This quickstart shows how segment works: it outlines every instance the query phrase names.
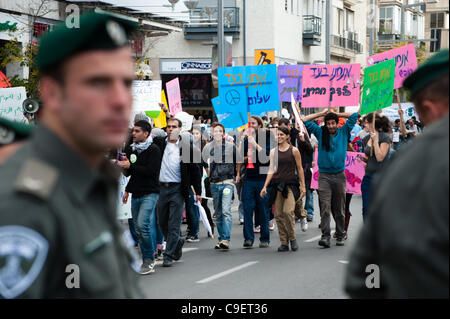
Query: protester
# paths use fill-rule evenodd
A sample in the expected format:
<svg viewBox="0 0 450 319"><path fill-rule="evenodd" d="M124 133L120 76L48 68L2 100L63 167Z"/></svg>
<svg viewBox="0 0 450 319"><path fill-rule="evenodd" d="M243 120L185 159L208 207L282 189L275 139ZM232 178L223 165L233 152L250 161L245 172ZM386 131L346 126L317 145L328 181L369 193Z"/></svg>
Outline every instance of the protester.
<svg viewBox="0 0 450 319"><path fill-rule="evenodd" d="M334 210L336 221L336 246L343 246L345 238L345 218L344 211L345 207L346 177L344 172L348 141L350 133L359 116L359 113L343 113L337 114L325 110L319 113L310 115L304 118L306 127L309 133L314 133L319 142L318 160L319 172L319 195L321 219L320 227L322 232L322 237L318 244L326 248L330 248L330 220L331 210ZM325 115L324 121L325 125L321 127L311 121L309 121ZM339 117L348 118L346 123L338 129Z"/></svg>
<svg viewBox="0 0 450 319"><path fill-rule="evenodd" d="M307 134L301 132L297 129L291 125L287 119L284 118L279 120L279 127L284 127L289 129L290 133L290 143L300 151L301 156L305 182L311 184L312 173L310 169L312 164L313 158L313 148ZM303 197L299 197L296 203L295 208L295 216L300 220L301 226L302 231L307 231L308 227L307 212L303 204Z"/></svg>
<svg viewBox="0 0 450 319"><path fill-rule="evenodd" d="M374 114L375 113L371 113L365 118L370 131L370 136L366 136L363 140L363 147L366 157L361 158L367 163L365 170L365 174L361 184L361 188L363 203L362 215L365 222L367 220L368 214L372 182L378 172L379 173L389 158L388 156L390 148L391 140L389 134L390 130L390 122L385 116L375 115L375 128L372 123Z"/></svg>
<svg viewBox="0 0 450 319"><path fill-rule="evenodd" d="M205 176L205 178L202 178L202 183L204 186L205 191L204 197L202 191L202 200L201 204L205 212L212 231L211 233L208 232L208 238L214 238L214 229L215 225L212 217L211 212L208 206L208 200L204 198L205 196L211 198L212 194L211 193L210 180L205 170L208 167L204 164L201 168L202 168L202 176ZM206 144L206 140L203 136L201 127L197 125L192 127L192 132L194 139L194 144L197 149L202 153Z"/></svg>
<svg viewBox="0 0 450 319"><path fill-rule="evenodd" d="M402 149L374 182L369 217L351 254L345 282L345 291L353 298L449 298L449 260L448 256L449 240L449 199L448 195L449 179L449 52L447 48L437 53L424 63L404 81L404 87L410 90L417 114L427 128L424 133ZM374 288L373 280L369 286L367 266L372 265L371 272L377 269L378 279Z"/></svg>
<svg viewBox="0 0 450 319"><path fill-rule="evenodd" d="M141 274L143 275L155 272L155 253L157 253L156 241L157 241L156 207L159 196L159 175L161 164L161 151L159 147L152 143L154 139L150 136L151 130L151 125L146 121L142 120L135 123L133 131L133 143L126 151L126 158L119 159L118 164L124 171L124 176L131 177L125 189L123 200L124 205L128 202L128 194L132 193L131 206L131 211L136 231L138 235L138 241L142 254L143 262L141 268Z"/></svg>
<svg viewBox="0 0 450 319"><path fill-rule="evenodd" d="M196 193L196 200L201 201L201 181L200 171L197 164L193 162L194 152L194 147L190 140L180 136L182 124L180 120L171 117L167 122L167 134L166 143L162 151L163 155L159 178L160 184L160 197L158 203L158 215L159 225L163 233L166 240L166 248L164 253L163 264L164 267L172 267L174 259L176 261L180 259L182 255L182 248L184 244L184 239L180 237L181 233L181 223L183 211L183 204L189 197L189 192L192 186Z"/></svg>
<svg viewBox="0 0 450 319"><path fill-rule="evenodd" d="M280 126L278 130L278 149L272 149L270 153L270 168L263 188L260 195L263 199L267 194L267 188L270 182L270 201L275 204L276 219L281 245L278 249L279 252L289 251L289 243L292 251L297 251L299 247L295 235L295 214L296 202L304 196L306 192L305 185L305 180L303 171L301 155L298 149L290 144L290 130L286 127Z"/></svg>
<svg viewBox="0 0 450 319"><path fill-rule="evenodd" d="M125 236L117 220L117 207L118 171L106 158L109 150L119 148L126 139L132 104L131 84L134 78L133 60L128 46L128 36L138 25L108 14L90 13L80 17L79 28L67 28L64 23L41 38L36 63L41 75L39 89L42 106L39 122L30 141L20 148L0 170L0 230L2 258L11 267L2 267L2 277L14 280L7 285L0 285L0 296L7 298L128 298L143 297L137 281L137 275L132 269L133 261L132 252L123 241L127 237L127 245L132 246L130 236ZM78 289L68 289L65 266L76 264L81 275Z"/></svg>
<svg viewBox="0 0 450 319"><path fill-rule="evenodd" d="M203 159L208 165L207 172L210 180L216 219L218 234L218 242L214 249L222 249L226 250L230 249L231 238L230 237L232 225L232 218L231 207L234 190L234 184L238 183L240 179L240 167L242 162L238 157L236 146L233 144L225 141L224 137L225 133L225 127L221 124L215 123L213 126L213 141L206 145L203 154Z"/></svg>
<svg viewBox="0 0 450 319"><path fill-rule="evenodd" d="M269 154L272 147L270 135L270 131L263 129L263 123L260 117L256 116L251 116L249 124L251 127L251 135L245 136L243 143L243 151L245 162L251 162L254 168L247 166L243 189L242 200L244 204L244 242L243 246L246 248L252 248L254 241L253 212L255 211L260 224L260 247L268 247L270 241L269 220L270 216L269 205L269 200L268 196L261 197L260 194L265 182L270 162ZM252 148L252 152L248 152L250 144Z"/></svg>

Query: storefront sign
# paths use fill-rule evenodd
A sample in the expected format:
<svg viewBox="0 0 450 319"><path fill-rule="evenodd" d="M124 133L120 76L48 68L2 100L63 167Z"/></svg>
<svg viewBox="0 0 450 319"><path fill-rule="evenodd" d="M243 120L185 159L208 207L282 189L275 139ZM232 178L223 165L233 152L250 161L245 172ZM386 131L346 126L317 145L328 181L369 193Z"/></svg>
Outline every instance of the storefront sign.
<svg viewBox="0 0 450 319"><path fill-rule="evenodd" d="M161 63L160 72L162 74L167 74L198 73L211 73L212 64L210 59L191 59L187 60L173 59L161 59Z"/></svg>

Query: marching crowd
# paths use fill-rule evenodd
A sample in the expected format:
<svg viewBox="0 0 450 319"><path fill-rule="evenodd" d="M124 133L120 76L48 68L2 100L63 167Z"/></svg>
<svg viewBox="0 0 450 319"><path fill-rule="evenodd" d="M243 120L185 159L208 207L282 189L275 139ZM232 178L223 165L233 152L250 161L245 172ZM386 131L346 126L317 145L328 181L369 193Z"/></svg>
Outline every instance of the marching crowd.
<svg viewBox="0 0 450 319"><path fill-rule="evenodd" d="M125 235L117 220L117 191L119 171L130 177L122 202L131 201L132 219L129 224L142 253L141 275L155 272L155 258L162 258L165 268L180 259L185 241L197 242L199 237L199 212L205 210L210 227L209 236L213 238L216 227L218 242L213 249L226 250L231 248L232 200L239 200L239 219L243 226L244 248L252 248L259 232L259 248L269 248L275 218L281 244L277 251L299 250L295 235L295 219L299 219L303 232L314 214L311 168L317 165L319 170L318 194L322 237L318 244L325 248L331 247L331 237L335 237L337 246L345 245L351 214L349 209L352 196L346 193L345 159L348 149L362 153L359 159L365 163L365 176L361 186L363 202L364 225L350 257L344 289L352 297L367 298L448 297L449 269L448 265L449 105L448 85L449 63L448 50L441 50L405 79L404 86L410 93L421 123L414 119L391 123L379 111L360 118L359 112L350 114L331 109L301 117L301 121L251 116L247 131L230 133L220 123L212 123L206 132L195 122L190 132L182 132L182 121L167 115L166 129L153 128L147 117L137 117L127 143L123 145L128 131L133 99L130 89L135 78L134 65L127 39L138 26L131 22L105 13L89 13L80 17L80 29L69 28L64 25L42 37L36 62L41 77L39 87L42 106L35 129L0 118L0 251L3 262L0 271L0 297L8 298L145 298L139 287L136 273L131 270L133 240ZM381 275L379 289L369 289L366 270L369 265L380 267ZM180 232L185 209L188 226L187 235ZM331 217L336 221L336 232L332 235L330 229ZM74 265L83 274L76 279L76 272L68 274ZM208 198L212 198L214 212L208 209ZM317 164L312 159L315 148L318 152Z"/></svg>
<svg viewBox="0 0 450 319"><path fill-rule="evenodd" d="M128 221L131 234L142 254L141 274L148 274L155 271L156 260L163 260L163 266L168 267L181 258L184 242L199 243L200 210L204 210L209 226L208 237L213 238L217 228L218 241L213 249L226 250L231 248L232 200L239 201L239 222L243 226L244 248L252 248L255 240L255 233L259 233L259 248L269 247L275 219L281 244L277 251L295 251L299 249L295 234L295 222L299 222L303 231L307 230L314 214L313 193L311 186L312 168L318 164L320 174L318 190L322 237L318 244L328 249L331 245L330 217L336 222L336 231L333 235L337 246L344 246L351 216L350 205L352 194L346 193L345 161L348 150L363 153L357 160L365 162L366 172L361 185L363 202L362 217L367 220L372 180L400 147L422 131L423 124L414 119L392 123L380 112L360 117L358 113L338 113L336 109L326 109L321 112L302 117L300 124L293 118L272 118L264 120L258 116L250 116L250 128L228 132L222 124L214 122L209 126L201 126L201 121L194 121L191 130L182 130L182 122L169 114L165 104L160 104L167 116L167 128L152 128L152 120L143 113L136 114L133 128L128 142L121 151L115 151L110 154L111 161L123 169L124 175L130 177L122 199L124 204L131 198L132 217ZM186 235L181 232L181 221L187 223ZM314 149L318 149L318 162L314 163ZM213 214L207 204L212 200ZM399 108L399 115L403 120L403 111Z"/></svg>

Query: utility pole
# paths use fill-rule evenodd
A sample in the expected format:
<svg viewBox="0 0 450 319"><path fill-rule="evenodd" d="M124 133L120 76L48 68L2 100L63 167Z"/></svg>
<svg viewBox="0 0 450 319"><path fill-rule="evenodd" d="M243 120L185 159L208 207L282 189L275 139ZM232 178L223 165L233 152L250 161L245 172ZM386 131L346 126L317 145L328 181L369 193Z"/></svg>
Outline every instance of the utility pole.
<svg viewBox="0 0 450 319"><path fill-rule="evenodd" d="M372 56L373 54L374 32L374 25L375 21L374 16L375 12L374 7L374 0L370 0L370 19L369 23L370 27L369 28L370 32L369 37L369 56Z"/></svg>
<svg viewBox="0 0 450 319"><path fill-rule="evenodd" d="M331 0L326 0L326 39L325 43L326 45L326 64L329 65L330 63L330 53L331 27Z"/></svg>
<svg viewBox="0 0 450 319"><path fill-rule="evenodd" d="M219 63L219 67L224 67L226 66L225 62L224 33L224 23L223 19L224 15L224 11L223 0L217 0L218 2L218 32L218 51Z"/></svg>

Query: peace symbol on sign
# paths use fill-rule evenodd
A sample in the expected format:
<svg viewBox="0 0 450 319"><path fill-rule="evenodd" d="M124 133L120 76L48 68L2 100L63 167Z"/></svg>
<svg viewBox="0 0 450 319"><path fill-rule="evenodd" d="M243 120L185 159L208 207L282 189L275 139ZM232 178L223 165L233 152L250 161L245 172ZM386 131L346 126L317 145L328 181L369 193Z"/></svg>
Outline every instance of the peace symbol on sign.
<svg viewBox="0 0 450 319"><path fill-rule="evenodd" d="M235 105L239 103L240 101L240 95L238 91L234 90L231 90L226 93L226 100L229 105Z"/></svg>

